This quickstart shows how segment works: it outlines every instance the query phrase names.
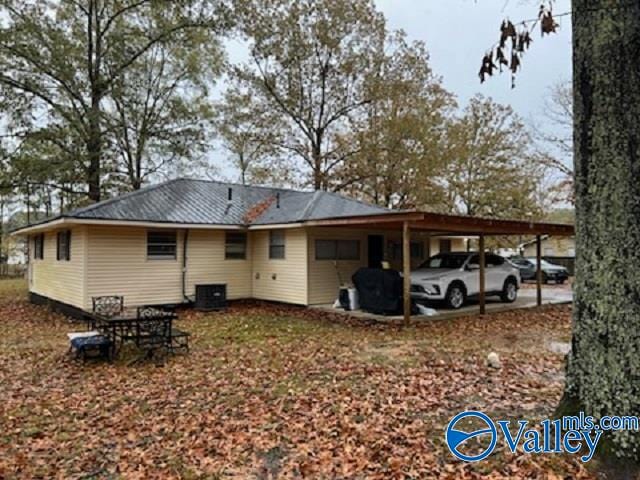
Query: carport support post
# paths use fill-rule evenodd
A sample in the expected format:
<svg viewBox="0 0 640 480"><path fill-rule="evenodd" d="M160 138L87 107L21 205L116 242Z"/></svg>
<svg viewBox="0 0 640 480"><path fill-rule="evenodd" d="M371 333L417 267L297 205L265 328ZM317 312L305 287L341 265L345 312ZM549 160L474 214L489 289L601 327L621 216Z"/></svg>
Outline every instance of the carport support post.
<svg viewBox="0 0 640 480"><path fill-rule="evenodd" d="M402 254L403 262L403 309L404 323L409 325L411 314L411 294L410 292L411 280L410 233L409 222L404 220L403 225L403 256Z"/></svg>
<svg viewBox="0 0 640 480"><path fill-rule="evenodd" d="M541 257L541 236L537 234L536 239L536 274L537 302L537 306L542 306L542 280Z"/></svg>
<svg viewBox="0 0 640 480"><path fill-rule="evenodd" d="M484 235L480 235L479 238L479 300L480 314L483 315L486 313L485 298L485 246Z"/></svg>

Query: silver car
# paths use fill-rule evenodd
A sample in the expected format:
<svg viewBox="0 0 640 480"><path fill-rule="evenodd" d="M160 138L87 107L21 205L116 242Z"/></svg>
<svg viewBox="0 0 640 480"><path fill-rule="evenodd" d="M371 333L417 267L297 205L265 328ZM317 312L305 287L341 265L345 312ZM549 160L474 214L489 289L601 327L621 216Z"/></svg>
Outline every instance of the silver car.
<svg viewBox="0 0 640 480"><path fill-rule="evenodd" d="M411 293L413 298L419 301L445 301L450 308L459 309L465 304L468 298L479 295L479 256L477 252L456 252L439 254L430 258L411 274ZM518 268L502 257L488 252L485 256L485 292L487 296L496 295L501 297L502 301L509 303L516 301L520 282L520 274Z"/></svg>

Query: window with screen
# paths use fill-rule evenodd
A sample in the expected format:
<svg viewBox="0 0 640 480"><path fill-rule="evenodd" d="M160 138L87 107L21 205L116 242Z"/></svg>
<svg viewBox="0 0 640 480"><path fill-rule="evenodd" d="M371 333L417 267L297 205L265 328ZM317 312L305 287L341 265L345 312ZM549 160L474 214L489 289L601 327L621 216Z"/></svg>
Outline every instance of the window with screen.
<svg viewBox="0 0 640 480"><path fill-rule="evenodd" d="M171 260L177 258L177 235L175 231L151 232L153 231L147 233L147 258L153 260Z"/></svg>
<svg viewBox="0 0 640 480"><path fill-rule="evenodd" d="M316 260L360 260L360 240L316 240L315 245L315 256Z"/></svg>
<svg viewBox="0 0 640 480"><path fill-rule="evenodd" d="M57 233L57 261L69 261L71 258L70 252L71 246L71 230L66 230Z"/></svg>
<svg viewBox="0 0 640 480"><path fill-rule="evenodd" d="M333 240L316 240L315 245L315 256L316 260L333 260L337 259L337 241Z"/></svg>
<svg viewBox="0 0 640 480"><path fill-rule="evenodd" d="M229 259L234 260L234 259L241 260L246 259L247 243L247 235L243 232L227 232L225 238L225 259Z"/></svg>
<svg viewBox="0 0 640 480"><path fill-rule="evenodd" d="M33 258L37 260L44 260L44 234L39 234L34 237L33 244Z"/></svg>
<svg viewBox="0 0 640 480"><path fill-rule="evenodd" d="M338 240L337 243L337 260L360 260L360 242L356 240Z"/></svg>
<svg viewBox="0 0 640 480"><path fill-rule="evenodd" d="M282 230L274 230L270 232L269 255L269 259L285 259L285 232Z"/></svg>

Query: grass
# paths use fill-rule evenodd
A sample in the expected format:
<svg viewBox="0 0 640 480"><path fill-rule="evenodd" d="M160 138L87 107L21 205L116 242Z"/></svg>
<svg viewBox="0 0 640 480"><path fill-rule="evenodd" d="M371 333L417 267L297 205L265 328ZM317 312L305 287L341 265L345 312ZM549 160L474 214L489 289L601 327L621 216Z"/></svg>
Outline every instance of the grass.
<svg viewBox="0 0 640 480"><path fill-rule="evenodd" d="M26 293L26 285L24 279L6 279L0 277L0 303L6 303L6 302L16 298L24 297Z"/></svg>
<svg viewBox="0 0 640 480"><path fill-rule="evenodd" d="M455 461L442 441L448 419L463 409L476 408L494 416L537 420L550 416L562 393L563 358L544 349L545 341L566 341L570 334L570 310L566 306L434 322L408 328L349 325L335 322L320 313L297 308L254 304L235 305L226 312L206 314L187 311L181 313L178 327L192 332L192 353L171 358L163 368L150 364L128 367L125 360L81 363L67 356L66 332L79 328L68 319L27 303L24 281L4 280L0 282L0 318L3 334L0 338L0 478L273 478L277 477L350 478L439 478L491 476L495 478L542 477L549 471L572 477L590 475L573 457L530 457L499 451L483 464L466 464ZM490 351L498 352L504 366L499 370L488 369L485 358Z"/></svg>

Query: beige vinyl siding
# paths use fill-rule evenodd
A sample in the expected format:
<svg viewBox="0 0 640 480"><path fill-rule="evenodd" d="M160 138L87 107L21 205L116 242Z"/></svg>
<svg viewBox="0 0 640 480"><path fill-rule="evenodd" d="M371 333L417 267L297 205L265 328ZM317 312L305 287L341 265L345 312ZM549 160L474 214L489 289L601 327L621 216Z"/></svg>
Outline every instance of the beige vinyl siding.
<svg viewBox="0 0 640 480"><path fill-rule="evenodd" d="M186 290L187 295L194 296L196 284L226 283L229 299L252 298L306 305L334 302L341 282L350 284L353 273L367 264L367 237L371 234L385 235L385 254L389 258L391 240L401 240L400 232L379 232L338 228L285 228L285 259L269 259L269 230L248 232L247 258L243 260L225 260L225 230L190 230L188 239ZM56 260L56 229L45 233L44 260L30 260L30 290L35 293L86 310L91 309L91 297L105 295L123 295L127 306L179 303L183 301L182 278L184 230L174 230L177 234L177 257L173 259L147 260L147 227L80 226L72 228L71 257L69 262ZM320 238L329 239L360 239L360 261L338 261L338 273L332 260L315 260L315 240ZM429 252L426 243L429 237L414 231L413 240L425 241L425 257ZM464 250L464 239L453 239L452 250ZM431 238L431 254L437 253L438 238ZM413 259L414 266L422 259Z"/></svg>
<svg viewBox="0 0 640 480"><path fill-rule="evenodd" d="M308 296L307 287L307 235L305 230L301 228L294 229L282 229L285 233L285 258L269 260L269 230L250 232L250 242L252 249L253 270L252 277L252 298L306 305Z"/></svg>
<svg viewBox="0 0 640 480"><path fill-rule="evenodd" d="M463 252L467 250L465 239L461 237L432 237L430 242L431 246L431 256L438 254L440 249L440 239L446 239L451 240L451 252Z"/></svg>
<svg viewBox="0 0 640 480"><path fill-rule="evenodd" d="M195 285L201 284L222 283L227 284L227 298L232 299L250 298L252 293L251 268L251 238L248 239L246 260L232 259L225 260L225 238L226 232L221 230L190 230L188 235L187 252L187 294L193 296L195 292Z"/></svg>
<svg viewBox="0 0 640 480"><path fill-rule="evenodd" d="M575 256L575 239L571 237L550 237L541 241L541 250L542 256L553 257L553 256L562 257L571 257ZM525 247L523 253L525 257L536 257L536 244L532 243Z"/></svg>
<svg viewBox="0 0 640 480"><path fill-rule="evenodd" d="M402 270L402 258L392 259L393 244L402 242L402 233L390 231L377 231L341 228L312 228L308 230L309 266L309 274L308 278L309 286L309 305L325 304L332 303L336 300L341 283L345 285L352 285L352 275L359 269L368 265L368 235L382 235L384 239L384 255L391 268ZM315 243L316 239L339 240L360 240L360 260L356 261L351 260L347 261L343 260L334 261L330 260L316 260ZM411 262L412 268L417 268L428 256L438 253L439 247L439 237L431 237L427 234L422 232L412 232L411 242L423 242L423 258L412 258ZM452 251L464 251L466 247L463 238L452 238Z"/></svg>
<svg viewBox="0 0 640 480"><path fill-rule="evenodd" d="M180 303L182 299L182 279L183 231L177 231L177 259L147 260L147 228L113 227L91 227L88 231L87 288L86 308L91 309L91 297L107 295L120 295L124 296L126 306L138 306L148 304L159 304Z"/></svg>
<svg viewBox="0 0 640 480"><path fill-rule="evenodd" d="M37 260L33 258L33 243L30 246L31 257L30 262L30 291L39 295L44 296L62 303L82 308L84 304L85 293L85 264L87 244L87 227L76 227L71 229L71 245L70 249L71 259L67 261L57 261L57 234L59 230L53 230L44 233L44 260ZM30 242L34 241L31 237Z"/></svg>
<svg viewBox="0 0 640 480"><path fill-rule="evenodd" d="M351 284L351 277L359 268L366 267L368 255L367 246L367 236L370 232L362 230L338 228L314 228L308 230L309 266L309 274L308 279L309 287L309 305L325 304L332 303L336 300L341 284ZM315 244L318 239L333 240L360 240L360 260L316 260L316 253Z"/></svg>
<svg viewBox="0 0 640 480"><path fill-rule="evenodd" d="M452 238L452 251L457 252L462 252L467 251L467 244L464 238L460 238L458 237L456 238Z"/></svg>

